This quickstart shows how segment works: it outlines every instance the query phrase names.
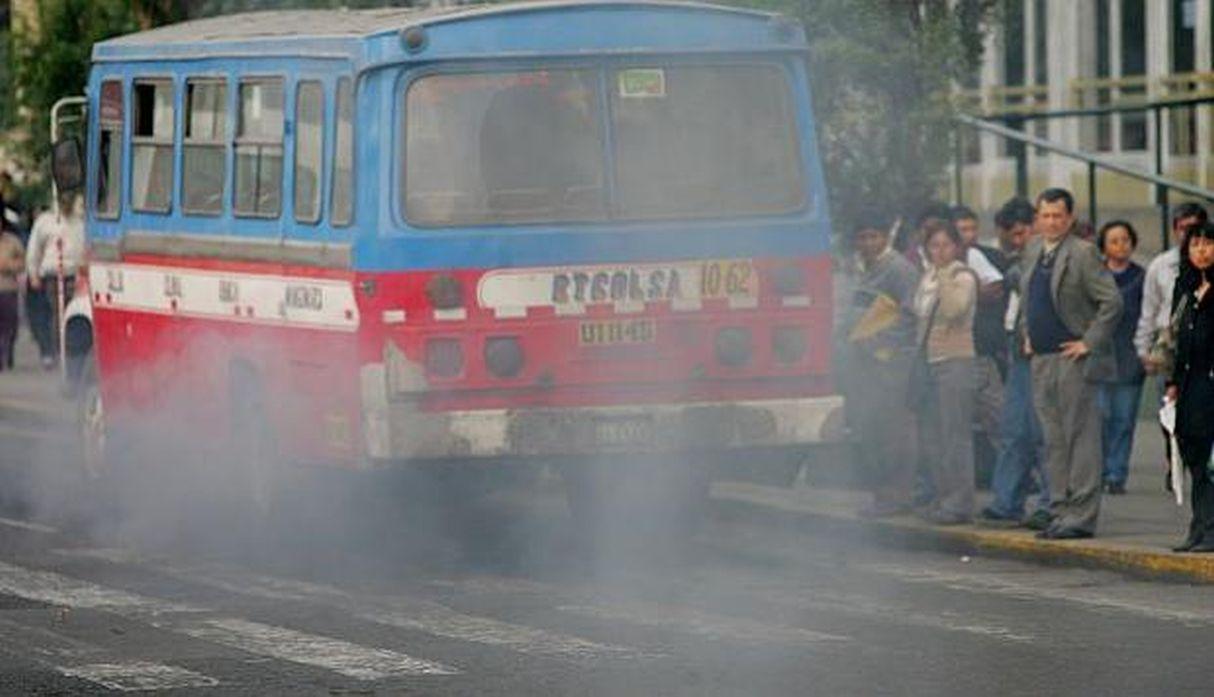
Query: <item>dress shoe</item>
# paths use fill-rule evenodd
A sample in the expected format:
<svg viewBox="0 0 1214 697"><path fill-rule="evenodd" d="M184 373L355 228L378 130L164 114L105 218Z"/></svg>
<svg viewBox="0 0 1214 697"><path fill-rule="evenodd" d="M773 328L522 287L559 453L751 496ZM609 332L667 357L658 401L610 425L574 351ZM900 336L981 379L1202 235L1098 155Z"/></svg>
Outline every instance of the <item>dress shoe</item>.
<svg viewBox="0 0 1214 697"><path fill-rule="evenodd" d="M1050 528L1037 534L1038 539L1063 540L1071 540L1088 539L1094 536L1092 532L1076 528L1066 527L1059 527L1055 528ZM1210 550L1214 552L1214 547Z"/></svg>
<svg viewBox="0 0 1214 697"><path fill-rule="evenodd" d="M1205 541L1203 540L1190 548L1187 551L1191 553L1214 553L1214 542L1210 541Z"/></svg>
<svg viewBox="0 0 1214 697"><path fill-rule="evenodd" d="M1048 530L1054 518L1045 509L1038 509L1024 519L1023 523L1024 527L1032 530L1043 531Z"/></svg>
<svg viewBox="0 0 1214 697"><path fill-rule="evenodd" d="M1126 495L1126 488L1124 483L1111 482L1106 484L1105 493L1111 495Z"/></svg>
<svg viewBox="0 0 1214 697"><path fill-rule="evenodd" d="M1179 545L1172 547L1172 551L1180 553L1189 552L1201 543L1200 537L1191 537L1193 536L1187 538Z"/></svg>
<svg viewBox="0 0 1214 697"><path fill-rule="evenodd" d="M985 525L1003 527L1012 527L1019 524L1020 520L1019 516L1008 516L1003 514L988 505L982 509L978 515L978 522Z"/></svg>
<svg viewBox="0 0 1214 697"><path fill-rule="evenodd" d="M929 511L923 516L925 520L935 525L950 526L967 524L972 521L969 516L955 513L950 513L937 509Z"/></svg>

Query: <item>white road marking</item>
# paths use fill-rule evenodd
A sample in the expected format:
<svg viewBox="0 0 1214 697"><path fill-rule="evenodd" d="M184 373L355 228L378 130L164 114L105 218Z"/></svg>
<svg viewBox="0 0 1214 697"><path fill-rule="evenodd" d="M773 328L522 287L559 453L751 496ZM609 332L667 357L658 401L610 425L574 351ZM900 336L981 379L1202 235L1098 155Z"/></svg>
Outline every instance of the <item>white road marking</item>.
<svg viewBox="0 0 1214 697"><path fill-rule="evenodd" d="M65 667L56 667L58 671L66 676L80 678L113 690L130 692L137 691L160 691L174 689L211 687L217 686L220 682L215 678L178 667L148 662L133 662L129 663L102 663Z"/></svg>
<svg viewBox="0 0 1214 697"><path fill-rule="evenodd" d="M362 646L342 640L233 618L216 618L198 619L199 613L210 613L209 609L150 598L105 587L52 572L27 569L0 562L0 592L69 608L102 610L161 629L266 656L327 669L358 679L373 679L409 675L450 675L459 672L448 666L389 650Z"/></svg>
<svg viewBox="0 0 1214 697"><path fill-rule="evenodd" d="M597 619L684 632L709 638L754 643L813 643L850 641L849 637L824 633L811 630L707 613L683 606L653 603L631 602L603 604L559 606L558 610Z"/></svg>
<svg viewBox="0 0 1214 697"><path fill-rule="evenodd" d="M1081 605L1091 608L1129 613L1157 620L1177 622L1190 626L1206 626L1214 624L1214 613L1183 610L1161 604L1149 604L1119 599L1083 588L1052 588L1039 583L1023 583L1004 577L905 567L891 564L865 564L862 569L901 579L910 583L931 584L973 593L988 593L1035 601L1045 599Z"/></svg>
<svg viewBox="0 0 1214 697"><path fill-rule="evenodd" d="M562 633L459 612L437 602L397 596L387 597L356 597L336 587L249 573L214 565L181 565L143 560L125 549L68 549L54 551L62 555L91 557L122 564L133 564L189 582L202 584L228 592L282 601L319 602L339 607L365 621L457 640L506 648L524 654L573 660L603 658L635 658L653 655L629 647L601 643Z"/></svg>
<svg viewBox="0 0 1214 697"><path fill-rule="evenodd" d="M53 527L29 521L0 517L0 525L46 534L57 534L59 530Z"/></svg>
<svg viewBox="0 0 1214 697"><path fill-rule="evenodd" d="M890 622L946 631L964 633L1017 643L1037 642L1037 637L1017 632L1005 626L975 622L957 612L945 611L933 615L874 601L859 595L830 593L816 590L807 590L804 598L787 598L780 601L798 609L829 612L874 618Z"/></svg>
<svg viewBox="0 0 1214 697"><path fill-rule="evenodd" d="M355 679L372 680L406 676L459 674L458 670L439 663L416 658L390 650L367 647L341 640L244 620L227 618L207 621L179 628L181 632L191 636L257 654L297 663L321 667Z"/></svg>

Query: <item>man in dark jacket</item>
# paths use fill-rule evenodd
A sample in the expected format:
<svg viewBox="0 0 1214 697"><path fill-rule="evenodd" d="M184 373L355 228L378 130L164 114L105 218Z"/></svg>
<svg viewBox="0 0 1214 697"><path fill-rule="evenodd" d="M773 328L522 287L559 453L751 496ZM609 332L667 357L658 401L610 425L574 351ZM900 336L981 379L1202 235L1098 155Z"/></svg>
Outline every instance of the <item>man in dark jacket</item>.
<svg viewBox="0 0 1214 697"><path fill-rule="evenodd" d="M1093 537L1099 512L1102 477L1101 423L1095 382L1115 375L1116 367L1110 341L1122 311L1122 299L1114 281L1094 245L1074 236L1074 197L1064 189L1047 189L1038 196L1035 226L1040 235L1026 251L1022 264L1021 295L1024 309L1021 324L1027 352L1031 354L1033 402L1044 431L1052 522L1039 536L1049 539L1076 539Z"/></svg>

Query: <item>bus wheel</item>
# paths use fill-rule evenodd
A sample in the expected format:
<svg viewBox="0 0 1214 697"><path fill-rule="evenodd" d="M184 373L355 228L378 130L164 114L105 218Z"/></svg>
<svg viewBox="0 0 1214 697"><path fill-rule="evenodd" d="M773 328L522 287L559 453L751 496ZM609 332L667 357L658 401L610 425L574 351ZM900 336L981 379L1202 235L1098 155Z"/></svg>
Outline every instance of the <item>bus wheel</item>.
<svg viewBox="0 0 1214 697"><path fill-rule="evenodd" d="M84 473L89 480L95 481L105 478L111 474L113 463L109 462L111 444L106 424L104 405L98 383L95 365L92 360L87 360L78 383L77 400L77 422Z"/></svg>
<svg viewBox="0 0 1214 697"><path fill-rule="evenodd" d="M233 385L231 403L233 407L231 428L233 480L241 490L234 493L249 504L257 515L270 515L275 503L275 487L282 483L275 480L278 469L277 444L261 391L251 375L246 374L239 383Z"/></svg>

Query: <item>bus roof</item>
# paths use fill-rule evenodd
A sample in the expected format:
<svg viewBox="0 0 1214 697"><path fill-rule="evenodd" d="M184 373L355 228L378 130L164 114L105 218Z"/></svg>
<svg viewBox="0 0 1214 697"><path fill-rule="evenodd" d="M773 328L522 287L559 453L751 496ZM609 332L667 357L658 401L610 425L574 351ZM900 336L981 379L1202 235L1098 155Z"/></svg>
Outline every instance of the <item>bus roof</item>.
<svg viewBox="0 0 1214 697"><path fill-rule="evenodd" d="M805 45L803 32L779 15L740 8L673 0L533 0L518 2L423 8L399 8L364 10L292 10L249 12L194 20L118 37L95 44L92 59L100 62L274 56L341 58L360 63L390 58L392 53L406 54L397 37L405 29L417 27L427 29L439 25L480 24L518 18L535 18L558 13L567 18L571 13L620 12L653 13L671 16L710 18L718 25L780 25L781 31L766 41L794 48ZM466 56L494 54L496 47L484 44L485 34L479 34L478 50L465 51ZM756 34L738 37L757 49L763 42ZM539 50L551 36L533 39ZM691 28L685 38L694 40L695 28ZM517 40L504 42L509 49L517 46ZM724 50L741 47L726 45Z"/></svg>

